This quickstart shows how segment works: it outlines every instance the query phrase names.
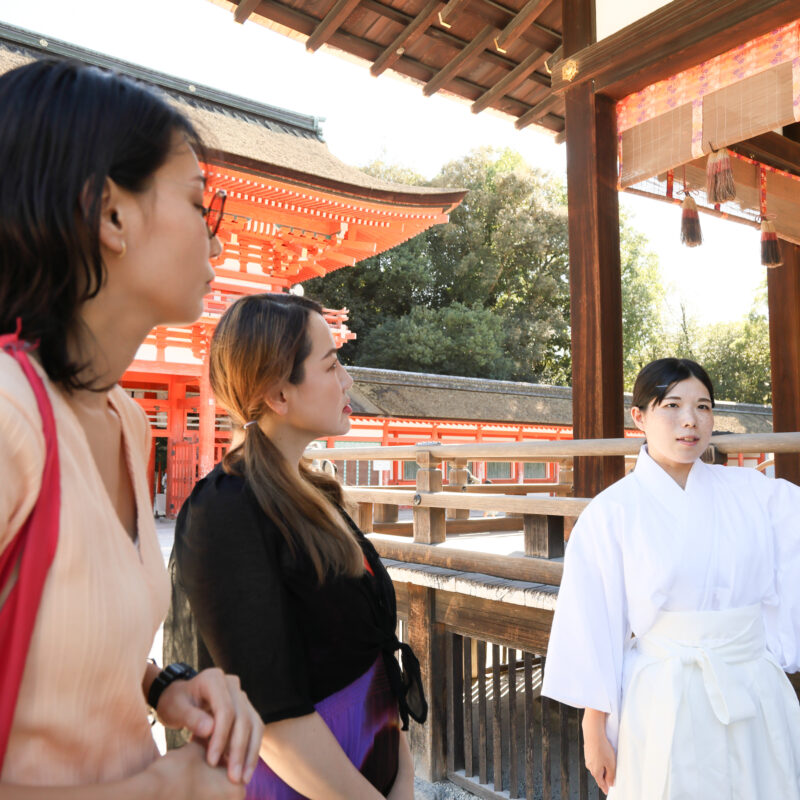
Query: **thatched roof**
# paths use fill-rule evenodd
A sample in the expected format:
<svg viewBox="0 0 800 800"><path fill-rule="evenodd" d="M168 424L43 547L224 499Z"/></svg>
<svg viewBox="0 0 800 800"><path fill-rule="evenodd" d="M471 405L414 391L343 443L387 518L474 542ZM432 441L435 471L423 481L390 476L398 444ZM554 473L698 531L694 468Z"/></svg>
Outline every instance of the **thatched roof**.
<svg viewBox="0 0 800 800"><path fill-rule="evenodd" d="M367 174L341 161L331 154L323 140L319 118L256 102L142 67L12 26L0 24L0 74L41 57L50 56L68 58L112 70L147 83L164 93L168 99L189 117L211 148L218 151L223 162L262 172L300 180L312 178L314 184L365 197L415 205L449 205L463 199L464 190L395 184Z"/></svg>
<svg viewBox="0 0 800 800"><path fill-rule="evenodd" d="M350 393L354 413L370 416L528 424L572 425L572 394L570 388L526 383L355 367L349 367L348 371L355 381ZM719 402L715 409L715 430L733 433L757 433L772 432L772 411L768 406ZM628 414L631 396L626 395L626 428L632 428Z"/></svg>

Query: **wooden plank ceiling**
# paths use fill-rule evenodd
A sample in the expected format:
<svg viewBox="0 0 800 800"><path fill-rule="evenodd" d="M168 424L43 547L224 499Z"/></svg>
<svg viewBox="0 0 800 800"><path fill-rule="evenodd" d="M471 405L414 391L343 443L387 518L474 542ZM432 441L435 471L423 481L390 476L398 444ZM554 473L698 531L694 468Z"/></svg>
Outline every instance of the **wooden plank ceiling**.
<svg viewBox="0 0 800 800"><path fill-rule="evenodd" d="M514 118L517 129L533 124L560 134L564 129L564 97L551 93L550 69L560 59L562 36L562 0L359 0L240 0L223 4L232 8L236 22L250 20L275 28L294 31L307 37L306 47L313 51L325 44L368 61L373 75L378 76L389 68L423 85L425 96L444 91L469 101L475 114L491 107Z"/></svg>

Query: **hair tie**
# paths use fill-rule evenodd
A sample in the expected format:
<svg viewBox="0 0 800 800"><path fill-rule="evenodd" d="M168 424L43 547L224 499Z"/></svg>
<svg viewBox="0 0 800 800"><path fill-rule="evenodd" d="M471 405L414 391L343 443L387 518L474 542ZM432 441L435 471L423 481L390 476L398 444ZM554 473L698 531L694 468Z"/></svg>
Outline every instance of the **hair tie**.
<svg viewBox="0 0 800 800"><path fill-rule="evenodd" d="M244 422L243 428L246 429L250 426L257 424L257 420L251 420L245 423Z"/></svg>

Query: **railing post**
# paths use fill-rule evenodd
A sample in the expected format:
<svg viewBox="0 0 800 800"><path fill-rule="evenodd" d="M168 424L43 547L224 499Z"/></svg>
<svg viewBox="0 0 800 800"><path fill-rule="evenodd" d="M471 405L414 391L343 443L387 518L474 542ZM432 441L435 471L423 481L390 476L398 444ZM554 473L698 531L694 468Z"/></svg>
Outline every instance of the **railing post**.
<svg viewBox="0 0 800 800"><path fill-rule="evenodd" d="M457 487L463 491L469 483L469 472L467 468L468 463L467 459L454 459L452 463L453 465L449 471L448 480L450 486ZM469 509L447 509L446 519L468 519L470 514Z"/></svg>
<svg viewBox="0 0 800 800"><path fill-rule="evenodd" d="M409 583L408 590L408 642L420 661L423 686L429 707L427 722L422 726L411 721L409 735L416 775L430 782L446 778L446 689L447 685L446 664L446 636L444 625L435 621L435 590Z"/></svg>
<svg viewBox="0 0 800 800"><path fill-rule="evenodd" d="M374 504L374 522L383 523L397 522L399 509L397 505L379 504Z"/></svg>
<svg viewBox="0 0 800 800"><path fill-rule="evenodd" d="M358 504L358 526L363 533L373 533L373 503L362 502Z"/></svg>
<svg viewBox="0 0 800 800"><path fill-rule="evenodd" d="M533 514L523 514L524 536L524 551L526 556L545 558L558 558L564 556L564 518L560 516Z"/></svg>
<svg viewBox="0 0 800 800"><path fill-rule="evenodd" d="M429 544L437 544L445 541L446 535L445 510L440 508L421 507L415 506L413 510L413 537L415 542ZM441 460L428 451L420 451L417 456L417 463L419 467L416 479L416 491L420 494L442 491L442 474L438 468Z"/></svg>

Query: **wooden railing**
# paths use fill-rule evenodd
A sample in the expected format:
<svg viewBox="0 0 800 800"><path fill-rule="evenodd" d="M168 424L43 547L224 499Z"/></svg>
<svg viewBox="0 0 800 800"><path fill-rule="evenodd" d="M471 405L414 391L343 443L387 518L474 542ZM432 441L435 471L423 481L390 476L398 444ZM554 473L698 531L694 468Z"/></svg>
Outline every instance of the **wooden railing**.
<svg viewBox="0 0 800 800"><path fill-rule="evenodd" d="M578 711L540 697L539 687L562 567L565 534L589 502L589 498L527 496L537 485L515 485L503 494L501 485L470 487L460 475L444 488L440 466L445 459L459 471L471 460L557 462L568 472L571 458L581 456L635 455L643 442L639 439L453 444L335 449L307 451L309 458L414 460L418 466L415 488L346 488L347 499L358 506L358 521L385 560L396 589L402 637L410 643L420 659L430 711L426 726L411 725L411 741L417 774L430 781L448 777L482 798L520 797L537 798L603 797L584 765ZM800 452L800 433L714 436L713 445L724 454ZM457 548L458 533L520 531L525 555L504 555ZM504 518L473 518L473 511L504 513ZM401 506L412 509L412 520L401 522L397 512ZM558 494L560 483L541 487Z"/></svg>

